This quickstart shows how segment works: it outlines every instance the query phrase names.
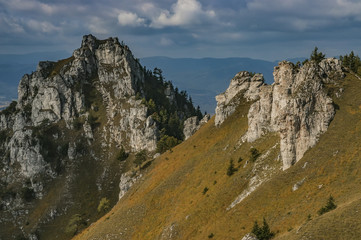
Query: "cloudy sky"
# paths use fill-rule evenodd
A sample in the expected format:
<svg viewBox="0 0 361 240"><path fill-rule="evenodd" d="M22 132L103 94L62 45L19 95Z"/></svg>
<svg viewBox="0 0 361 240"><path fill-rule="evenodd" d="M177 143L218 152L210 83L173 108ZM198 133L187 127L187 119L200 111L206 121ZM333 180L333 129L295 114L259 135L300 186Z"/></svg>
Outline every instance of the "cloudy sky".
<svg viewBox="0 0 361 240"><path fill-rule="evenodd" d="M336 56L347 53L353 50L361 56L361 0L156 0L4 0L0 0L0 53L22 53L65 50L71 52L80 45L82 35L90 33L101 39L114 35L128 44L137 58L149 56L194 57L247 57L270 60L308 56L315 45L328 56Z"/></svg>

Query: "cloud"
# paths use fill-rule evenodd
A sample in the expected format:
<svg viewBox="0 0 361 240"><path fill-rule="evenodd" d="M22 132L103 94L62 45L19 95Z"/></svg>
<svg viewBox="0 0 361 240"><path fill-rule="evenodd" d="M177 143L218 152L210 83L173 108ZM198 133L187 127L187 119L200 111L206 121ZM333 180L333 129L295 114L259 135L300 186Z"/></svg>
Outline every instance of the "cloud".
<svg viewBox="0 0 361 240"><path fill-rule="evenodd" d="M110 32L108 29L107 21L106 23L103 19L96 16L93 17L91 17L88 24L88 27L92 34L96 34L103 35L109 34Z"/></svg>
<svg viewBox="0 0 361 240"><path fill-rule="evenodd" d="M316 45L322 49L322 44L332 42L335 49L341 47L356 50L360 49L359 40L361 36L361 0L225 0L106 0L102 1L96 0L0 0L0 52L10 52L12 48L18 51L38 51L35 49L56 49L65 48L71 50L78 48L82 35L90 33L94 34L99 38L106 38L110 36L117 36L128 44L140 57L145 56L156 55L200 57L205 56L254 56L267 55L276 60L281 52L288 53L298 49L297 55L304 49L308 50ZM336 43L341 40L346 41L347 47ZM26 49L31 44L32 48ZM286 46L292 46L285 50Z"/></svg>
<svg viewBox="0 0 361 240"><path fill-rule="evenodd" d="M21 33L25 32L24 28L23 27L19 21L13 18L2 15L0 15L0 32L13 33Z"/></svg>
<svg viewBox="0 0 361 240"><path fill-rule="evenodd" d="M161 11L160 15L152 19L151 27L160 28L170 26L185 26L190 25L199 24L205 21L207 21L215 17L216 13L212 10L203 10L201 4L196 0L178 0L177 3L172 6L172 11L164 10Z"/></svg>
<svg viewBox="0 0 361 240"><path fill-rule="evenodd" d="M56 7L48 4L33 0L14 0L8 1L4 0L0 0L0 3L2 3L6 5L8 9L19 11L39 11L46 14L50 15L56 12Z"/></svg>
<svg viewBox="0 0 361 240"><path fill-rule="evenodd" d="M171 39L164 37L162 37L160 41L160 45L165 46L169 46L173 44L174 43Z"/></svg>
<svg viewBox="0 0 361 240"><path fill-rule="evenodd" d="M144 25L145 19L138 17L139 16L135 13L125 11L121 10L117 17L118 21L118 23L122 26L140 26Z"/></svg>

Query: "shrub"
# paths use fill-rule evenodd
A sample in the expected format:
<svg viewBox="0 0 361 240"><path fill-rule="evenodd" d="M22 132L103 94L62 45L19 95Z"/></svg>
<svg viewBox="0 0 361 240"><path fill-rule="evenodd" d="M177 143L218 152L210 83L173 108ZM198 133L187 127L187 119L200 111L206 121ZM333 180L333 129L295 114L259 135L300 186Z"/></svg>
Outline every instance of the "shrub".
<svg viewBox="0 0 361 240"><path fill-rule="evenodd" d="M239 157L238 162L239 164L242 160L243 161L242 157Z"/></svg>
<svg viewBox="0 0 361 240"><path fill-rule="evenodd" d="M105 211L109 210L110 206L110 201L105 197L101 199L97 208L98 212L107 212Z"/></svg>
<svg viewBox="0 0 361 240"><path fill-rule="evenodd" d="M255 162L260 155L259 151L255 148L251 148L250 151L251 155L250 160L251 162Z"/></svg>
<svg viewBox="0 0 361 240"><path fill-rule="evenodd" d="M8 107L1 111L2 114L6 115L10 115L16 112L16 111L17 102L16 101L12 101Z"/></svg>
<svg viewBox="0 0 361 240"><path fill-rule="evenodd" d="M162 153L172 148L180 143L181 141L176 138L172 136L165 135L158 141L157 146L157 152Z"/></svg>
<svg viewBox="0 0 361 240"><path fill-rule="evenodd" d="M91 114L89 114L88 118L88 122L91 127L92 131L93 130L101 124L97 121L98 119L99 118Z"/></svg>
<svg viewBox="0 0 361 240"><path fill-rule="evenodd" d="M212 233L208 235L209 240L210 239L214 237L214 234Z"/></svg>
<svg viewBox="0 0 361 240"><path fill-rule="evenodd" d="M6 141L9 136L8 131L7 130L3 130L1 131L0 132L0 145Z"/></svg>
<svg viewBox="0 0 361 240"><path fill-rule="evenodd" d="M26 187L24 187L21 191L21 195L22 199L28 202L33 201L31 200L35 199L35 193L33 189Z"/></svg>
<svg viewBox="0 0 361 240"><path fill-rule="evenodd" d="M73 128L76 130L80 130L82 127L84 123L80 118L75 118L73 121Z"/></svg>
<svg viewBox="0 0 361 240"><path fill-rule="evenodd" d="M334 201L334 198L331 196L330 196L327 202L326 206L325 206L318 210L318 214L321 215L337 208L337 206Z"/></svg>
<svg viewBox="0 0 361 240"><path fill-rule="evenodd" d="M135 155L135 159L134 162L136 165L136 166L140 167L143 162L146 161L147 157L147 155L146 150L143 150L139 152Z"/></svg>
<svg viewBox="0 0 361 240"><path fill-rule="evenodd" d="M238 169L234 167L233 161L231 158L228 169L227 170L227 175L230 176L234 174L234 172L238 171L236 170Z"/></svg>
<svg viewBox="0 0 361 240"><path fill-rule="evenodd" d="M123 146L122 147L120 151L117 156L117 160L121 161L125 161L128 157L129 155L130 154L126 152Z"/></svg>
<svg viewBox="0 0 361 240"><path fill-rule="evenodd" d="M253 234L260 240L267 240L272 239L275 235L275 233L271 231L268 224L265 219L264 217L263 220L263 226L261 227L259 226L257 221L255 221L252 231Z"/></svg>
<svg viewBox="0 0 361 240"><path fill-rule="evenodd" d="M68 233L72 234L73 236L76 235L83 226L86 226L86 222L82 217L80 214L74 214L70 219L66 227L65 232Z"/></svg>
<svg viewBox="0 0 361 240"><path fill-rule="evenodd" d="M205 187L203 190L202 195L203 193L203 195L207 193L209 189L207 188L209 187Z"/></svg>

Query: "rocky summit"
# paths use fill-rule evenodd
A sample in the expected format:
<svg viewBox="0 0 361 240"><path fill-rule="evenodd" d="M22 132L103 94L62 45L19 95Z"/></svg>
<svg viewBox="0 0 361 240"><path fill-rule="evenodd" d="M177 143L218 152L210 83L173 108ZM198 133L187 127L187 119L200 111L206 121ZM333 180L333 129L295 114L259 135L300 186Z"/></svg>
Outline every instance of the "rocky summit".
<svg viewBox="0 0 361 240"><path fill-rule="evenodd" d="M91 35L85 35L79 49L74 50L72 57L55 62L45 61L39 63L35 72L23 75L18 88L18 101L0 113L1 151L0 155L1 213L0 222L6 226L16 225L7 228L1 227L0 239L4 236L8 239L22 235L26 237L45 236L54 229L50 227L58 216L75 215L76 208L71 206L81 198L93 198L97 203L101 197L107 197L114 204L116 192L108 193L122 181L120 175L133 168L124 160L133 158L136 153L143 152L143 161L150 160L155 152L166 150L183 139L183 122L190 117L201 118L202 114L194 108L185 91L180 92L168 81L164 79L159 68L153 72L141 66L128 47L114 38L99 40ZM88 197L78 195L77 189L94 184L96 193L90 193ZM82 187L79 179L88 174L92 182L84 182ZM61 238L68 234L64 229L55 233ZM96 213L87 216L89 223L98 217ZM61 180L61 191L52 185ZM157 143L163 138L163 147L157 150ZM42 225L47 225L48 230L42 230ZM83 205L78 211L87 211ZM42 213L38 216L34 216L37 210ZM176 139L169 144L169 139ZM108 189L107 185L113 186Z"/></svg>

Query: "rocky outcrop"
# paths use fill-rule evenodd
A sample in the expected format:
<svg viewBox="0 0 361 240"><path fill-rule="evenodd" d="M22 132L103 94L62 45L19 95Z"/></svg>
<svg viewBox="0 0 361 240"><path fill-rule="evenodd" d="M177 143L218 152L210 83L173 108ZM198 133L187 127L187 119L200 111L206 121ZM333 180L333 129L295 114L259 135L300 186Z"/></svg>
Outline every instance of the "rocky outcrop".
<svg viewBox="0 0 361 240"><path fill-rule="evenodd" d="M23 75L18 88L18 101L13 103L6 109L0 112L0 192L16 192L7 199L7 209L13 209L15 215L31 206L23 204L25 196L39 198L45 194L46 185L61 175L66 181L66 189L64 186L64 196L58 196L57 204L63 204L65 196L70 199L67 206L62 206L60 212L65 211L72 206L73 196L69 193L71 188L83 188L75 179L85 171L91 172L93 178L87 178L88 182L96 178L97 194L109 195L109 192L104 192L102 186L118 185L120 179L121 194L124 194L139 177L126 175L119 177L113 167L122 164L114 161L121 148L128 153L143 151L155 152L161 129L169 135L173 132L168 126L170 118L178 123L177 126L181 126L185 118L195 114L196 110L185 92L178 93L169 81L164 81L161 74L156 75L142 67L127 46L119 42L117 38L109 38L101 41L90 35L85 35L82 40L81 46L73 52L71 57L56 62L44 61L39 63L35 72ZM183 129L177 129L177 133L181 133ZM5 204L0 198L0 206ZM105 182L113 177L110 183ZM15 197L19 201L12 201Z"/></svg>
<svg viewBox="0 0 361 240"><path fill-rule="evenodd" d="M250 233L246 234L241 240L258 240L258 239L254 234Z"/></svg>
<svg viewBox="0 0 361 240"><path fill-rule="evenodd" d="M138 173L127 172L127 173L122 174L120 179L119 188L120 190L118 198L120 200L129 190L142 176L142 174Z"/></svg>
<svg viewBox="0 0 361 240"><path fill-rule="evenodd" d="M248 102L249 101L253 101L257 99L260 91L260 86L264 85L263 74L256 74L252 75L252 74L248 72L244 71L240 72L232 79L228 88L225 92L221 94L216 96L217 106L215 110L216 114L215 121L216 127L223 123L226 118L232 114L233 114L242 98L246 98Z"/></svg>
<svg viewBox="0 0 361 240"><path fill-rule="evenodd" d="M233 112L235 108L235 104L228 104L234 102L239 101L240 96L244 98L248 101L254 101L250 107L248 115L248 130L246 134L243 138L244 141L253 142L268 132L279 132L280 136L280 143L281 155L284 170L288 168L301 159L305 152L316 144L320 135L326 131L335 114L335 110L332 99L328 96L325 87L325 83L329 83L343 76L340 60L331 58L324 60L317 64L311 61L300 67L286 61L280 62L274 72L274 83L271 85L265 85L261 79L253 77L244 72L239 73L231 82L230 86L225 93L217 96L216 125L220 125L229 114Z"/></svg>
<svg viewBox="0 0 361 240"><path fill-rule="evenodd" d="M202 121L199 121L197 116L194 116L189 118L184 121L184 127L183 132L185 139L186 140L196 132L200 127L208 122L210 118L210 116L211 115L207 114L200 120Z"/></svg>

